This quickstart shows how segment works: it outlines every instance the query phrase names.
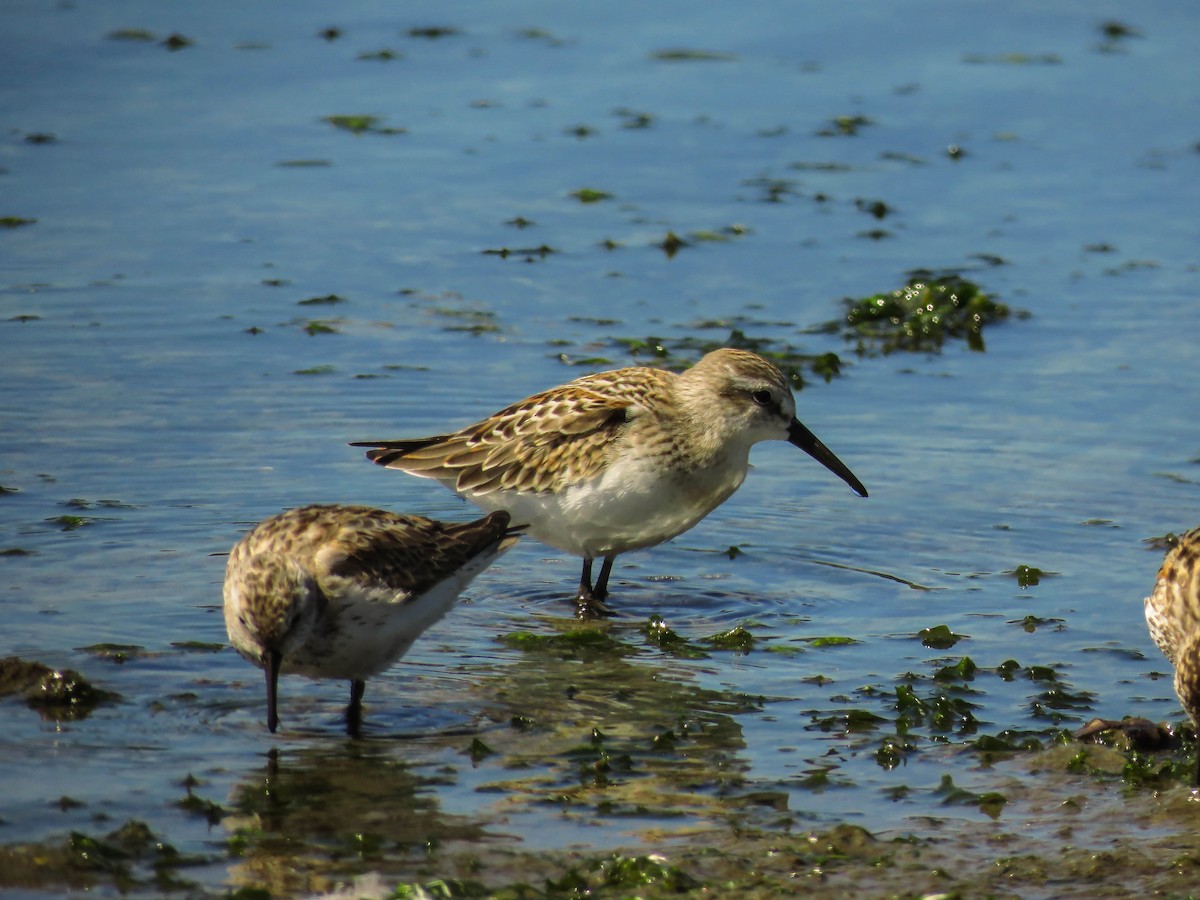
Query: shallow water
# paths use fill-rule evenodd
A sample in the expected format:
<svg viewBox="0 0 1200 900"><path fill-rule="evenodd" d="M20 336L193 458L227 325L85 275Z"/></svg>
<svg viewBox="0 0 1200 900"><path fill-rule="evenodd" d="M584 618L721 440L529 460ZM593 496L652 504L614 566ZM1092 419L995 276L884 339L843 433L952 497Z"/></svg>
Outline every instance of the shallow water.
<svg viewBox="0 0 1200 900"><path fill-rule="evenodd" d="M1046 10L1039 4L830 8L823 5L608 4L604 17L562 4L290 4L287 16L254 4L15 3L2 36L0 215L37 220L0 230L0 352L3 368L0 551L4 620L0 653L76 669L123 700L75 721L44 721L14 698L3 701L4 843L47 840L72 830L100 834L131 818L203 862L179 874L207 890L238 883L309 889L266 873L271 837L325 850L339 876L375 869L397 880L437 869L425 847L488 838L490 848L665 848L671 836L744 816L754 824L855 822L878 832L919 833L928 816L987 824L986 808L943 804L942 776L975 793L1007 790L1024 766L960 752L976 735L1074 728L1092 716L1182 717L1140 613L1161 555L1144 540L1197 525L1199 437L1191 389L1198 327L1195 11L1179 2L1137 10L1130 37L1106 38L1100 24L1127 16L1125 4ZM578 562L527 540L475 583L458 609L367 690L366 742L341 736L345 685L285 679L280 734L265 732L261 676L226 647L219 605L225 552L250 524L284 507L319 501L364 502L453 519L473 512L445 490L368 465L347 440L419 434L466 423L532 391L633 358L618 339L724 340L732 329L805 351L840 353L843 377L806 379L799 415L869 486L865 501L789 446L759 446L747 484L697 528L668 545L620 558L614 577L621 618L592 627L601 643L533 649L499 639L512 632L566 634ZM840 299L892 290L915 268L959 270L1026 317L985 328L986 353L950 341L941 353L858 357L840 337L811 330L841 313ZM895 729L897 688L911 672L915 694L968 698L978 727L914 726L902 765L882 767L875 754ZM1008 660L1052 668L1075 705L1045 714L1049 684L996 672ZM688 659L648 643L642 629L653 614L707 655ZM743 624L758 641L748 653L710 649L700 641ZM631 759L604 784L585 782L599 746ZM404 133L350 133L324 118L367 114ZM980 667L971 681L939 687L932 674L967 655ZM181 810L189 773L224 816ZM916 632L939 624L967 637L948 650L925 647ZM256 815L247 863L225 849ZM1022 564L1053 574L1024 589L1010 572ZM841 115L868 118L854 134L827 134ZM381 834L388 851L343 845L361 834ZM146 29L155 41L112 39L119 28ZM886 721L847 733L849 712ZM671 257L660 246L669 231L690 242ZM194 42L174 53L158 42L175 32ZM458 31L435 39L407 33L434 25ZM725 55L663 60L676 48ZM612 199L582 204L580 189L605 190ZM854 637L851 645L813 647L824 636ZM495 752L472 760L473 739Z"/></svg>

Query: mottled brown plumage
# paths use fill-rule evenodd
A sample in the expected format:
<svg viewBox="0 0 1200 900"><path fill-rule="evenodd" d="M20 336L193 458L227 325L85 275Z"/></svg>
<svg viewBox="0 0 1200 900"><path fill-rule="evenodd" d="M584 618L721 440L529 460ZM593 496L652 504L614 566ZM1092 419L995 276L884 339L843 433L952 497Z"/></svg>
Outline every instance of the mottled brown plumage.
<svg viewBox="0 0 1200 900"><path fill-rule="evenodd" d="M224 589L224 613L230 640L242 656L266 671L268 690L268 727L274 732L277 724L276 689L278 674L296 673L318 678L346 678L352 683L348 723L356 732L365 679L384 670L407 651L418 636L450 609L463 587L517 540L506 512L496 512L472 522L453 524L356 505L301 506L264 520L240 540L230 552Z"/></svg>
<svg viewBox="0 0 1200 900"><path fill-rule="evenodd" d="M731 495L746 477L751 445L767 439L789 440L846 481L856 493L866 497L866 490L849 469L794 417L795 405L787 380L775 365L747 350L724 349L711 352L681 375L643 366L589 375L529 397L455 433L416 439L354 442L370 449L366 456L377 464L436 480L488 510L507 509L515 522L528 524L530 536L584 559L578 600L582 604L603 599L612 562L619 553L656 545L689 529ZM600 556L605 562L594 586L591 581L591 561Z"/></svg>
<svg viewBox="0 0 1200 900"><path fill-rule="evenodd" d="M1144 603L1146 620L1152 637L1159 648L1175 667L1174 687L1182 705L1196 727L1200 730L1200 528L1187 532L1167 554L1159 571L1154 590ZM1198 752L1196 779L1200 785L1200 752Z"/></svg>

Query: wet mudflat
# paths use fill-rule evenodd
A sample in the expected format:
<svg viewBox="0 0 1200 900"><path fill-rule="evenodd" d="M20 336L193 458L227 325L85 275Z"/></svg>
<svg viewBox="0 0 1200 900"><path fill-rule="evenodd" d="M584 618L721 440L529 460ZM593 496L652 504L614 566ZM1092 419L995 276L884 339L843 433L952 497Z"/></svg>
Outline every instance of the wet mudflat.
<svg viewBox="0 0 1200 900"><path fill-rule="evenodd" d="M1188 6L1092 9L883 7L610 5L605 16L552 4L258 7L18 2L4 28L0 184L0 354L3 370L0 547L3 789L0 884L8 894L304 896L366 877L379 894L443 881L448 896L807 892L815 895L1188 896L1200 861L1191 735L1157 750L1082 745L1069 735L1092 718L1138 715L1180 726L1168 670L1140 619L1167 534L1200 524L1199 439L1190 388L1196 328L1197 74ZM364 740L341 733L346 684L284 679L281 732L266 733L262 676L226 646L219 604L225 552L252 523L288 505L354 501L461 521L476 513L440 487L372 467L346 441L439 432L588 371L634 363L684 367L711 346L755 348L793 375L800 416L868 485L863 501L790 446L760 446L743 489L689 534L617 561L613 620L580 623L570 616L578 562L526 540L472 586L458 609L367 690Z"/></svg>

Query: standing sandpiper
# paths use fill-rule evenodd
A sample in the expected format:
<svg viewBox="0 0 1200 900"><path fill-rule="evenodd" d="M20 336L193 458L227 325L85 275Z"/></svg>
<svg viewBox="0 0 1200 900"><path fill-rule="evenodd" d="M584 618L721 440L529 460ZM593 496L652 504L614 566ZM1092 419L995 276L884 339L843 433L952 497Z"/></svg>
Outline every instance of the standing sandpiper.
<svg viewBox="0 0 1200 900"><path fill-rule="evenodd" d="M584 557L577 601L581 614L601 610L613 561L618 554L663 543L694 526L742 485L748 469L750 447L763 440L784 439L808 453L865 497L868 493L856 476L795 417L795 401L783 373L767 360L744 350L723 349L710 352L682 375L647 367L627 368L586 376L527 398L457 432L424 438L354 442L353 446L373 447L366 456L377 464L441 482L484 509L509 511L514 522L527 523L529 535L559 550ZM604 559L598 578L592 583L592 565L595 558Z"/></svg>
<svg viewBox="0 0 1200 900"><path fill-rule="evenodd" d="M1196 727L1200 731L1200 527L1183 535L1167 554L1159 572L1153 592L1144 602L1146 619L1152 639L1175 667L1174 686L1180 702ZM1200 786L1200 749L1198 749L1196 783Z"/></svg>
<svg viewBox="0 0 1200 900"><path fill-rule="evenodd" d="M230 641L243 657L266 671L269 731L277 729L277 684L280 673L351 680L351 698L346 714L348 733L358 737L365 680L391 666L427 628L442 618L473 578L517 542L516 530L509 528L510 516L501 510L469 523L453 524L361 506L315 505L285 511L258 524L233 547L228 560L224 591L224 614Z"/></svg>

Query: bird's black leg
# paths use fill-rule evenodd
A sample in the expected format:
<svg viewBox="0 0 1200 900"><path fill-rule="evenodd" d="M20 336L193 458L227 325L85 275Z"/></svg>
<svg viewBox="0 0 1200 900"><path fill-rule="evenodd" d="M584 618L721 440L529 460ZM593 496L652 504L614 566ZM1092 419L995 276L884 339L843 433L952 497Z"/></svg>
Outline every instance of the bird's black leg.
<svg viewBox="0 0 1200 900"><path fill-rule="evenodd" d="M606 598L608 592L607 585L612 567L615 559L615 555L611 555L605 557L598 577L593 590L593 598L597 600L602 600Z"/></svg>
<svg viewBox="0 0 1200 900"><path fill-rule="evenodd" d="M610 617L616 614L603 600L607 593L607 582L614 557L605 557L598 580L594 587L592 583L592 569L593 561L590 557L584 559L579 589L574 599L576 606L576 616L581 619Z"/></svg>
<svg viewBox="0 0 1200 900"><path fill-rule="evenodd" d="M277 711L277 688L281 659L281 654L278 650L270 649L266 652L264 659L264 667L266 675L267 693L267 722L269 731L275 734L279 721Z"/></svg>
<svg viewBox="0 0 1200 900"><path fill-rule="evenodd" d="M583 561L582 570L579 585L575 598L576 604L582 604L590 601L593 597L592 576L593 559L585 557Z"/></svg>
<svg viewBox="0 0 1200 900"><path fill-rule="evenodd" d="M362 707L361 703L365 690L365 680L356 679L351 681L351 691L350 702L346 711L347 734L354 738L361 738Z"/></svg>

